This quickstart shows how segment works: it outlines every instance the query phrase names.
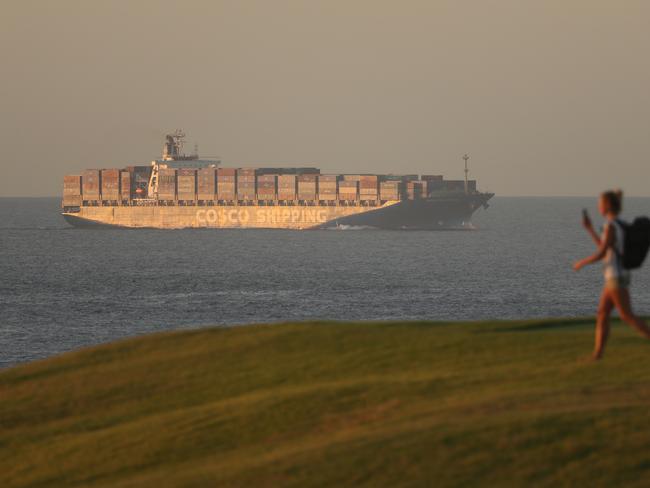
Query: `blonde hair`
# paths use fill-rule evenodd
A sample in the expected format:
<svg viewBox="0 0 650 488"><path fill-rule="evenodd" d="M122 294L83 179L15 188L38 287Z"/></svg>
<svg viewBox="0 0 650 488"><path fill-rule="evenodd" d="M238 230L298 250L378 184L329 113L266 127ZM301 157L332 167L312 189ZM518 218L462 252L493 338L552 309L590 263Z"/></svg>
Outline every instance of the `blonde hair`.
<svg viewBox="0 0 650 488"><path fill-rule="evenodd" d="M613 213L618 214L620 213L622 209L623 191L620 189L616 189L603 192L600 196L607 201L609 208Z"/></svg>

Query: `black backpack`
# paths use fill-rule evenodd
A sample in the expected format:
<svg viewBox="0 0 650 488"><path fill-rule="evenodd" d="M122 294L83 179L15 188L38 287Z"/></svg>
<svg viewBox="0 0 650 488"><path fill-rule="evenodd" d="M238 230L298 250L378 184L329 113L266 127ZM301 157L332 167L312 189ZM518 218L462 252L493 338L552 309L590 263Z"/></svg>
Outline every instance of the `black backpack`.
<svg viewBox="0 0 650 488"><path fill-rule="evenodd" d="M635 269L640 267L643 263L647 255L650 248L650 219L647 217L637 217L632 224L617 220L623 230L624 236L624 249L622 259L623 267L627 269Z"/></svg>

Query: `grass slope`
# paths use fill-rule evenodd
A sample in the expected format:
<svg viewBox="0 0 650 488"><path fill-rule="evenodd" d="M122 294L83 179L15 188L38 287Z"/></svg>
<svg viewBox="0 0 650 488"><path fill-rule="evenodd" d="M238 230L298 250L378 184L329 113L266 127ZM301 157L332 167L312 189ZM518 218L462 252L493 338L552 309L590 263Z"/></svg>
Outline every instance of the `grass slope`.
<svg viewBox="0 0 650 488"><path fill-rule="evenodd" d="M268 325L159 334L80 351L0 372L0 486L329 486L352 485L381 486L646 486L650 475L650 345L625 326L615 326L604 362L584 362L591 349L593 322L586 320L565 321L472 323L317 323Z"/></svg>

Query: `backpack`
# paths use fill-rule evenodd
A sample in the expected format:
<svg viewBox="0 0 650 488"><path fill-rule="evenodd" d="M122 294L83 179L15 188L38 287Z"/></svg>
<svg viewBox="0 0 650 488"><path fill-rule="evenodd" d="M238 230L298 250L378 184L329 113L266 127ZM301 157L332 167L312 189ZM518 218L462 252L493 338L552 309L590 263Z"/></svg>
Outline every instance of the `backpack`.
<svg viewBox="0 0 650 488"><path fill-rule="evenodd" d="M647 217L638 217L631 223L627 223L620 220L617 221L622 229L624 234L623 247L622 264L625 269L635 269L640 267L643 263L647 255L650 248L650 219Z"/></svg>

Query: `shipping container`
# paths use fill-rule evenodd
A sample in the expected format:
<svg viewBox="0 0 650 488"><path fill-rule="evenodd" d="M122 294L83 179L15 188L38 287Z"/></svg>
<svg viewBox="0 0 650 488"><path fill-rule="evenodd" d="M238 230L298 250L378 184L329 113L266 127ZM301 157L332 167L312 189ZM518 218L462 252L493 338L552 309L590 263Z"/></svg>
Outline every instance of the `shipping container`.
<svg viewBox="0 0 650 488"><path fill-rule="evenodd" d="M254 185L251 186L242 184L238 184L236 192L238 200L255 200L256 194Z"/></svg>
<svg viewBox="0 0 650 488"><path fill-rule="evenodd" d="M236 184L237 192L236 190L238 200L256 200L256 170L251 168L239 168L237 171L237 180Z"/></svg>
<svg viewBox="0 0 650 488"><path fill-rule="evenodd" d="M115 201L119 199L120 181L120 170L116 169L105 169L101 171L101 190L102 200L107 201Z"/></svg>
<svg viewBox="0 0 650 488"><path fill-rule="evenodd" d="M237 188L237 200L255 200L256 196L255 188L254 183L252 186L238 183Z"/></svg>
<svg viewBox="0 0 650 488"><path fill-rule="evenodd" d="M444 189L448 191L464 191L465 189L465 184L464 180L446 180L443 184Z"/></svg>
<svg viewBox="0 0 650 488"><path fill-rule="evenodd" d="M295 168L295 174L300 175L314 175L316 176L320 174L320 169L316 168L305 167L301 167L299 168Z"/></svg>
<svg viewBox="0 0 650 488"><path fill-rule="evenodd" d="M215 199L216 193L216 168L202 168L197 171L197 199L204 201L211 201Z"/></svg>
<svg viewBox="0 0 650 488"><path fill-rule="evenodd" d="M326 182L332 183L336 183L339 179L338 175L318 175L317 179L318 179L319 184L322 183L328 183Z"/></svg>
<svg viewBox="0 0 650 488"><path fill-rule="evenodd" d="M120 171L120 196L121 200L131 200L131 174L127 171Z"/></svg>
<svg viewBox="0 0 650 488"><path fill-rule="evenodd" d="M313 174L301 174L297 176L298 183L299 182L311 182L315 184L317 180L318 176L319 175Z"/></svg>
<svg viewBox="0 0 650 488"><path fill-rule="evenodd" d="M315 175L298 175L298 200L316 200L316 187L317 189L316 179Z"/></svg>
<svg viewBox="0 0 650 488"><path fill-rule="evenodd" d="M359 182L361 183L368 182L373 183L378 181L380 176L376 175L360 175L359 178Z"/></svg>
<svg viewBox="0 0 650 488"><path fill-rule="evenodd" d="M217 199L220 200L232 201L236 200L236 176L237 170L233 168L217 168Z"/></svg>
<svg viewBox="0 0 650 488"><path fill-rule="evenodd" d="M277 175L257 175L257 198L261 200L272 200L276 199Z"/></svg>
<svg viewBox="0 0 650 488"><path fill-rule="evenodd" d="M82 177L79 175L64 175L63 206L80 206L82 203L82 198L81 194L82 186Z"/></svg>
<svg viewBox="0 0 650 488"><path fill-rule="evenodd" d="M380 200L400 200L400 195L401 181L392 181L384 181L380 183Z"/></svg>
<svg viewBox="0 0 650 488"><path fill-rule="evenodd" d="M422 198L423 194L422 192L423 186L421 181L408 181L407 184L407 195L408 199L413 200Z"/></svg>
<svg viewBox="0 0 650 488"><path fill-rule="evenodd" d="M217 186L217 198L220 200L224 200L229 201L236 200L236 187L234 182L224 182L218 179Z"/></svg>
<svg viewBox="0 0 650 488"><path fill-rule="evenodd" d="M81 187L81 182L82 178L81 175L65 175L64 178L64 195L71 195L80 196L82 188Z"/></svg>
<svg viewBox="0 0 650 488"><path fill-rule="evenodd" d="M177 170L177 197L179 201L193 201L196 197L196 169L183 168Z"/></svg>
<svg viewBox="0 0 650 488"><path fill-rule="evenodd" d="M310 200L315 200L317 195L316 185L308 183L303 182L299 182L297 191L298 195L298 199L303 200L307 199Z"/></svg>
<svg viewBox="0 0 650 488"><path fill-rule="evenodd" d="M332 188L325 187L321 187L319 186L318 192L320 201L321 200L336 200L337 195L337 191L336 187Z"/></svg>
<svg viewBox="0 0 650 488"><path fill-rule="evenodd" d="M400 182L402 181L406 181L407 176L406 178L404 175L382 175L381 180L382 181L396 181ZM414 176L416 177L411 179L418 179L417 175Z"/></svg>
<svg viewBox="0 0 650 488"><path fill-rule="evenodd" d="M319 200L330 201L337 199L337 187L338 175L318 175L318 190Z"/></svg>
<svg viewBox="0 0 650 488"><path fill-rule="evenodd" d="M296 181L297 183L296 175L288 175L284 174L278 176L278 200L296 200Z"/></svg>
<svg viewBox="0 0 650 488"><path fill-rule="evenodd" d="M83 186L82 191L84 199L88 201L96 200L100 200L100 182L101 176L100 170L85 170L83 174L82 183Z"/></svg>
<svg viewBox="0 0 650 488"><path fill-rule="evenodd" d="M158 178L158 200L176 200L176 177L177 170L169 168L159 169Z"/></svg>
<svg viewBox="0 0 650 488"><path fill-rule="evenodd" d="M294 188L295 190L297 178L296 175L279 175L278 178L278 186L281 188Z"/></svg>
<svg viewBox="0 0 650 488"><path fill-rule="evenodd" d="M359 192L361 200L376 200L378 192L378 175L361 175L359 179Z"/></svg>
<svg viewBox="0 0 650 488"><path fill-rule="evenodd" d="M82 196L80 195L64 195L62 201L63 208L64 207L77 207L82 205Z"/></svg>
<svg viewBox="0 0 650 488"><path fill-rule="evenodd" d="M383 181L380 183L380 187L383 188L399 188L399 187L401 183L400 181L392 180L390 181Z"/></svg>
<svg viewBox="0 0 650 488"><path fill-rule="evenodd" d="M444 181L440 180L428 180L426 181L427 189L427 194L430 194L429 195L434 192L443 190L444 188Z"/></svg>
<svg viewBox="0 0 650 488"><path fill-rule="evenodd" d="M225 177L235 177L238 171L234 168L217 168L217 176L218 178Z"/></svg>
<svg viewBox="0 0 650 488"><path fill-rule="evenodd" d="M344 180L338 182L338 191L340 200L357 200L358 192L358 180Z"/></svg>

